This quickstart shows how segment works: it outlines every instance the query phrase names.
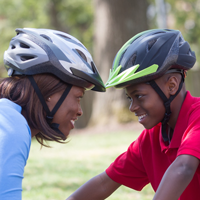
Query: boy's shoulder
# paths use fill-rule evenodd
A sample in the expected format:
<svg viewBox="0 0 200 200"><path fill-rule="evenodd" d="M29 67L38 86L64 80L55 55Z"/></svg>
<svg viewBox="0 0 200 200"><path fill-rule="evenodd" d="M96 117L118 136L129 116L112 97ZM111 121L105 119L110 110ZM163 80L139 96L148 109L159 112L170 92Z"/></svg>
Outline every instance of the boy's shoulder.
<svg viewBox="0 0 200 200"><path fill-rule="evenodd" d="M198 121L199 124L200 122L200 97L192 97L192 100L188 106L188 124L189 123L196 121ZM184 108L185 111L187 108Z"/></svg>
<svg viewBox="0 0 200 200"><path fill-rule="evenodd" d="M189 91L187 91L186 96L181 108L181 112L178 114L184 113L188 113L190 116L190 112L191 113L196 111L197 113L200 109L200 97L195 97L191 95Z"/></svg>
<svg viewBox="0 0 200 200"><path fill-rule="evenodd" d="M174 136L176 133L177 132L179 132L179 134L183 134L188 127L192 128L193 126L194 128L195 124L200 124L200 98L198 97L194 97L190 94L189 90L186 95L185 99L183 103L180 111L179 114L176 124L174 132Z"/></svg>

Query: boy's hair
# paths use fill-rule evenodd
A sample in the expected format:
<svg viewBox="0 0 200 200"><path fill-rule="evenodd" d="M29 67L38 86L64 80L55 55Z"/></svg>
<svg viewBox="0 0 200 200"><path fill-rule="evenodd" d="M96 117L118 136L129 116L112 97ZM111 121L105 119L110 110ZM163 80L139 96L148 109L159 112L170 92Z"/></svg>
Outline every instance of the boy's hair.
<svg viewBox="0 0 200 200"><path fill-rule="evenodd" d="M54 141L62 143L63 135L59 134L50 127L46 120L46 114L40 101L38 97L27 76L12 76L14 77L9 77L2 80L0 86L0 98L6 98L19 105L20 105L30 128L39 130L39 133L35 136L37 140L40 144L44 146L49 146L44 144L44 140L49 141ZM63 82L54 76L49 74L39 74L33 76L45 100L50 96L58 92L66 89L67 84Z"/></svg>

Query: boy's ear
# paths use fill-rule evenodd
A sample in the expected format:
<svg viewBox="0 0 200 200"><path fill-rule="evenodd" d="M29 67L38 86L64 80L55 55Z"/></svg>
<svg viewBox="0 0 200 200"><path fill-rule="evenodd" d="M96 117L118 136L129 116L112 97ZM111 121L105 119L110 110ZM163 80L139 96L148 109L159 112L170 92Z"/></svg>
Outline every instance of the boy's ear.
<svg viewBox="0 0 200 200"><path fill-rule="evenodd" d="M168 87L168 91L170 95L175 95L177 91L179 88L180 81L178 77L174 75L170 76L167 82Z"/></svg>

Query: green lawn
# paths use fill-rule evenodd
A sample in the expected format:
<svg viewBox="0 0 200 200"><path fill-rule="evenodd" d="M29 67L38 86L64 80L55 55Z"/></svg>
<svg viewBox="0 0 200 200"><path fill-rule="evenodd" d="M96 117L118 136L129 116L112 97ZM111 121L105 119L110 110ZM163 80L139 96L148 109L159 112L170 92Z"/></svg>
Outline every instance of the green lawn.
<svg viewBox="0 0 200 200"><path fill-rule="evenodd" d="M23 200L63 200L65 199L82 184L94 176L104 171L109 165L118 155L126 150L129 145L138 135L138 133L127 131L122 132L115 132L96 134L72 134L70 136L70 142L66 144L49 143L53 148L48 148L44 147L41 149L39 144L34 139L32 142L31 150L28 162L25 171L23 183ZM127 200L132 199L148 200L152 199L154 193L149 185L140 192L134 191L126 187L122 186L112 195L107 199L112 200Z"/></svg>

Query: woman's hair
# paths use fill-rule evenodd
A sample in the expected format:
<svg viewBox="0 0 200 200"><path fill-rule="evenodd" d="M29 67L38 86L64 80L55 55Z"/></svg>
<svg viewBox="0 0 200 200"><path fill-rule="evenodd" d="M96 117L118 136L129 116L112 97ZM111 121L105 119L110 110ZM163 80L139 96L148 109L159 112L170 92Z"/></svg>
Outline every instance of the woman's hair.
<svg viewBox="0 0 200 200"><path fill-rule="evenodd" d="M24 115L30 127L30 128L39 130L40 132L35 136L37 140L41 145L46 146L43 141L54 141L62 143L63 136L52 129L49 125L46 120L46 114L41 103L30 82L27 76L12 76L14 77L9 77L2 80L0 86L0 98L6 98L17 104L21 106ZM52 95L63 90L67 88L67 84L63 82L59 79L52 75L48 74L39 74L33 76L45 100Z"/></svg>

